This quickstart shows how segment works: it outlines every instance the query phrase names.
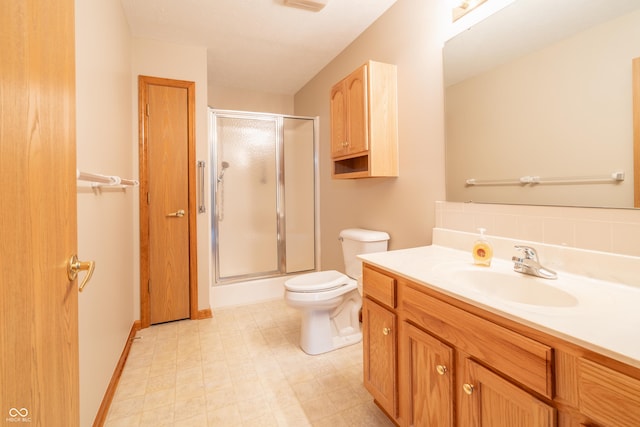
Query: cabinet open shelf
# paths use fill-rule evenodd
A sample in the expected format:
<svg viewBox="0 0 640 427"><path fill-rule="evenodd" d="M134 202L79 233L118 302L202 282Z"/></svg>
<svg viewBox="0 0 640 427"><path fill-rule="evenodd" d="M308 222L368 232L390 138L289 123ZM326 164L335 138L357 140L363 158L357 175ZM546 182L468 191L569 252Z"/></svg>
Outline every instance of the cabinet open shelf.
<svg viewBox="0 0 640 427"><path fill-rule="evenodd" d="M353 178L368 175L369 165L369 156L367 155L338 160L335 160L333 164L334 168L333 172L334 178Z"/></svg>

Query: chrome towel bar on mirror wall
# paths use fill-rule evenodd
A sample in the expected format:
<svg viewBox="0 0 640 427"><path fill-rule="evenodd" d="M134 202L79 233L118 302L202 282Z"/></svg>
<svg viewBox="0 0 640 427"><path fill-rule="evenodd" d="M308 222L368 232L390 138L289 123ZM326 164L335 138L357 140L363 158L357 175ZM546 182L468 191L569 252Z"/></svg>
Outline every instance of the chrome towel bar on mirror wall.
<svg viewBox="0 0 640 427"><path fill-rule="evenodd" d="M523 176L519 178L507 179L483 180L472 178L465 181L466 186L493 185L522 185L555 184L580 184L603 183L617 183L625 180L625 171L617 171L607 175L584 176L570 177L553 177L545 178L538 176Z"/></svg>

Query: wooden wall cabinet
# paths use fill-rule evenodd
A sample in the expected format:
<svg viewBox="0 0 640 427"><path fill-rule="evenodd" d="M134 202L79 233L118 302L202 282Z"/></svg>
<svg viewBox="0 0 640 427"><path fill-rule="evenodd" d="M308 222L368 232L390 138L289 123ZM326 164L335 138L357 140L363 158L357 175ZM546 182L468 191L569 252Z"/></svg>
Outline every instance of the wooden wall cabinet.
<svg viewBox="0 0 640 427"><path fill-rule="evenodd" d="M640 370L560 339L468 304L374 266L365 263L363 269L364 313L363 317L365 385L376 401L398 426L464 426L521 427L640 426ZM395 341L374 338L387 324L396 329Z"/></svg>
<svg viewBox="0 0 640 427"><path fill-rule="evenodd" d="M332 87L330 97L331 149L332 171L333 178L394 177L398 175L398 129L397 106L397 71L395 65L369 61Z"/></svg>

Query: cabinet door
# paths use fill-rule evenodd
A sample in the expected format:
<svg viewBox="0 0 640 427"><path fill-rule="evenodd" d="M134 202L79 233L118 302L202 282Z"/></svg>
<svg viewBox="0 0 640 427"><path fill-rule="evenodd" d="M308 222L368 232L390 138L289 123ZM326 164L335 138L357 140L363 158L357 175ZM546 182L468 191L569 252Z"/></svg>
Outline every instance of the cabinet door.
<svg viewBox="0 0 640 427"><path fill-rule="evenodd" d="M627 426L640 426L640 380L628 376L586 359L581 358L578 363L579 379L578 383L579 397L579 408L582 413L604 425Z"/></svg>
<svg viewBox="0 0 640 427"><path fill-rule="evenodd" d="M363 343L364 385L378 403L390 415L395 418L396 412L396 315L368 298L364 298L363 305Z"/></svg>
<svg viewBox="0 0 640 427"><path fill-rule="evenodd" d="M461 385L462 389L459 393L460 398L461 416L460 425L471 426L514 427L544 427L557 425L557 418L555 409L499 376L471 360L466 359L464 373L461 377Z"/></svg>
<svg viewBox="0 0 640 427"><path fill-rule="evenodd" d="M347 131L347 154L353 154L368 151L368 102L367 79L367 66L365 65L351 73L345 80L346 82L347 106L347 120L348 124Z"/></svg>
<svg viewBox="0 0 640 427"><path fill-rule="evenodd" d="M332 88L330 99L330 116L331 138L331 156L334 158L344 155L347 145L347 114L346 110L347 106L346 81L341 81Z"/></svg>
<svg viewBox="0 0 640 427"><path fill-rule="evenodd" d="M454 364L453 349L432 336L424 332L408 323L403 323L402 345L405 350L403 364L406 368L401 372L408 377L405 383L407 389L400 392L401 400L408 403L407 414L408 426L453 426L453 368Z"/></svg>

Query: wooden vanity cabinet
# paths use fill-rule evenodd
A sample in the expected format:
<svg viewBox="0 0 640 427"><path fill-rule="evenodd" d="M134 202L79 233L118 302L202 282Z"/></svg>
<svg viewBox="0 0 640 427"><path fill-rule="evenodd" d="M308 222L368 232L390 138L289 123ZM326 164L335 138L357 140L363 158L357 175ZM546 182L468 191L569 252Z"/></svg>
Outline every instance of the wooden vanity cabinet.
<svg viewBox="0 0 640 427"><path fill-rule="evenodd" d="M399 279L399 316L407 326L401 330L400 343L406 347L397 349L405 355L399 368L401 388L398 393L400 400L408 403L401 406L402 425L411 426L508 426L513 427L556 426L556 410L535 395L553 398L552 351L550 347L454 306L422 291L419 286ZM422 336L422 342L430 342L436 359L417 370L413 348L406 349L407 342L416 342L411 336ZM416 416L421 406L433 407L432 421L426 422ZM424 383L421 388L431 390L431 396L415 393L415 384ZM431 402L424 402L433 396L438 396ZM453 408L456 408L456 418L452 417Z"/></svg>
<svg viewBox="0 0 640 427"><path fill-rule="evenodd" d="M640 369L613 360L576 345L467 304L365 262L363 269L363 341L365 374L364 383L378 404L398 426L495 426L522 427L555 426L564 427L595 426L640 427Z"/></svg>
<svg viewBox="0 0 640 427"><path fill-rule="evenodd" d="M398 175L397 71L395 65L372 61L368 61L332 87L330 97L332 178L394 177Z"/></svg>
<svg viewBox="0 0 640 427"><path fill-rule="evenodd" d="M363 303L363 348L365 348L364 379L365 388L371 393L375 400L384 411L394 419L396 415L396 392L397 388L396 381L396 343L397 331L396 314L370 299L365 297Z"/></svg>
<svg viewBox="0 0 640 427"><path fill-rule="evenodd" d="M577 364L578 381L577 386L579 411L602 426L640 426L640 379L634 378L585 358L579 358Z"/></svg>
<svg viewBox="0 0 640 427"><path fill-rule="evenodd" d="M538 399L526 391L470 358L465 358L463 362L465 366L462 370L459 402L460 412L458 425L465 426L504 427L549 427L557 425L556 411L553 407Z"/></svg>
<svg viewBox="0 0 640 427"><path fill-rule="evenodd" d="M402 425L415 426L454 426L454 394L455 385L454 381L455 363L453 348L429 334L405 321L402 326L401 339L399 345L402 349L403 359L401 363L403 379L403 389L410 392L400 394L402 410L404 415Z"/></svg>
<svg viewBox="0 0 640 427"><path fill-rule="evenodd" d="M395 419L398 411L397 398L397 316L395 312L396 302L396 280L370 268L363 271L363 282L368 284L365 290L363 287L363 306L362 310L363 330L363 348L364 384L366 389L371 393L379 407L384 410L390 418Z"/></svg>

